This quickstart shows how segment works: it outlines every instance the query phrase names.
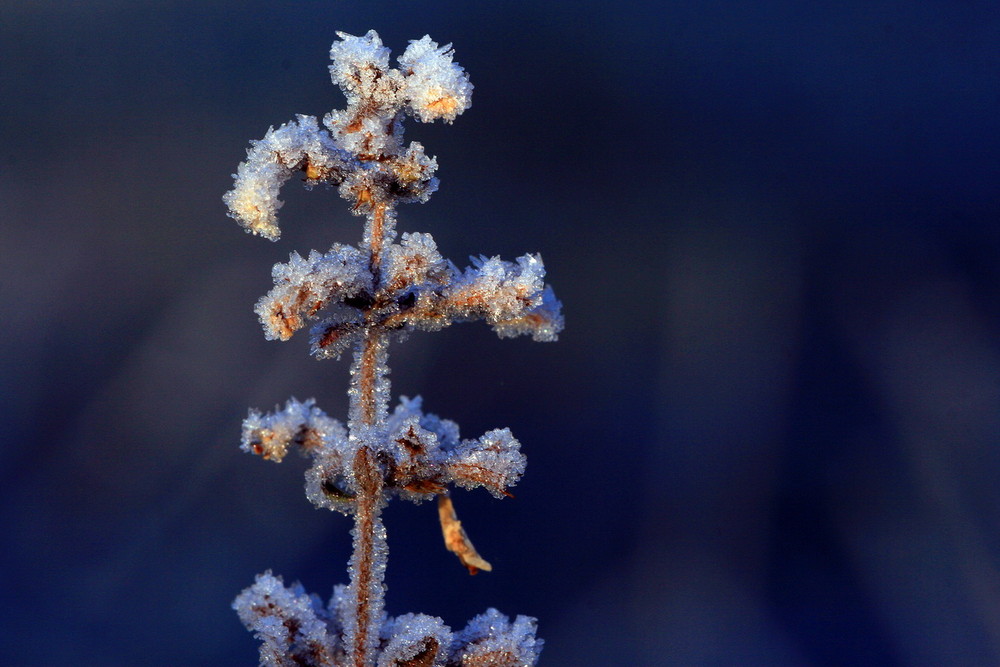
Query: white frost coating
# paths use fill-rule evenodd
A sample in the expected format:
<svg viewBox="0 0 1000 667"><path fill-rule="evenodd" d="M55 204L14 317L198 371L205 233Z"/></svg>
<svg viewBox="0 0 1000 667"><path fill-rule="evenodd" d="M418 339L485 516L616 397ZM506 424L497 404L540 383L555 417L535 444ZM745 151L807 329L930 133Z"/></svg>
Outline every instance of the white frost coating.
<svg viewBox="0 0 1000 667"><path fill-rule="evenodd" d="M384 425L387 414L390 389L388 360L388 339L381 335L368 343L361 342L356 345L355 359L350 370L351 378L348 393L350 401L348 428L354 438L368 424ZM372 394L374 406L363 405L361 399L364 395L361 385L363 379L363 369L361 361L366 351L365 345L371 346L375 360L374 387ZM381 449L380 443L372 449ZM366 417L371 411L371 421Z"/></svg>
<svg viewBox="0 0 1000 667"><path fill-rule="evenodd" d="M366 258L358 249L350 245L334 244L326 254L312 250L307 261L296 252L292 252L288 263L276 263L272 269L272 278L276 284L288 283L294 285L313 284L332 285L355 284L361 287L367 286L370 281L365 262Z"/></svg>
<svg viewBox="0 0 1000 667"><path fill-rule="evenodd" d="M540 303L541 291L543 287L544 267L540 256L528 254L518 258L516 264L500 260L498 256L489 259L472 257L473 267L467 269L462 278L453 289L468 290L481 293L481 313L474 313L483 317L491 324L513 317Z"/></svg>
<svg viewBox="0 0 1000 667"><path fill-rule="evenodd" d="M411 142L397 165L396 174L399 180L407 188L400 193L400 203L426 203L431 195L439 188L439 181L434 176L438 165L435 157L426 155L422 144L418 142Z"/></svg>
<svg viewBox="0 0 1000 667"><path fill-rule="evenodd" d="M345 430L344 438L330 439L327 445L317 450L313 455L313 464L305 473L305 490L307 498L318 508L326 508L348 515L353 511L353 503L356 492L356 484L350 463L353 459L358 447L357 439L348 437Z"/></svg>
<svg viewBox="0 0 1000 667"><path fill-rule="evenodd" d="M529 254L517 258L518 272L508 272L506 288L498 294L498 303L491 312L492 322L504 319L505 311L514 314L522 311L527 303L538 305L540 301L540 293L544 286L545 271L540 255ZM529 293L529 297L521 296Z"/></svg>
<svg viewBox="0 0 1000 667"><path fill-rule="evenodd" d="M388 620L382 628L383 640L387 640L377 663L377 667L395 667L419 657L419 662L408 664L418 664L427 667L444 665L453 639L452 633L439 617L410 613Z"/></svg>
<svg viewBox="0 0 1000 667"><path fill-rule="evenodd" d="M411 399L405 396L400 396L400 402L388 418L386 426L389 432L397 432L402 430L401 424L405 421L414 418L418 419L420 427L435 434L442 450L448 450L454 448L459 442L459 425L454 421L442 419L435 414L422 412L422 397L418 396Z"/></svg>
<svg viewBox="0 0 1000 667"><path fill-rule="evenodd" d="M255 307L268 339L286 340L310 320L323 317L311 330L312 353L319 358L337 358L364 338L366 323L398 321L390 330L401 331L400 326L433 331L455 322L484 319L503 337L527 334L540 341L554 340L563 325L559 302L544 282L544 266L539 255L525 255L510 263L497 258L473 258L473 265L461 272L441 256L431 234L404 233L399 243L389 243L384 247L379 289L372 285L372 275L364 250L336 243L325 255L312 250L308 259L292 252L289 262L276 264L272 272L275 286ZM394 219L386 214L384 227L390 234ZM365 248L371 240L366 238L361 247Z"/></svg>
<svg viewBox="0 0 1000 667"><path fill-rule="evenodd" d="M395 96L386 99L380 82L389 65L390 49L384 46L376 31L370 30L363 36L354 36L341 32L336 33L341 40L333 43L330 52L332 63L329 67L333 83L344 91L349 105L355 104L366 98L376 98L380 102L395 103Z"/></svg>
<svg viewBox="0 0 1000 667"><path fill-rule="evenodd" d="M314 463L305 473L307 498L315 505L349 514L353 509L352 501L356 488L350 463L353 459L357 446L357 439L349 437L347 430L340 422L329 417L315 405L313 398L303 403L290 398L284 409L264 415L253 409L243 424L242 450L260 455L264 458L280 462L287 453L289 446L296 445L302 455L312 457Z"/></svg>
<svg viewBox="0 0 1000 667"><path fill-rule="evenodd" d="M441 47L426 35L419 40L412 41L398 60L405 74L405 95L409 102L407 109L421 122L430 122L440 118L449 123L471 106L472 85L467 74L461 66L452 62L453 52L450 44Z"/></svg>
<svg viewBox="0 0 1000 667"><path fill-rule="evenodd" d="M323 254L313 250L306 260L295 252L291 253L289 263L275 263L272 272L275 287L256 304L255 309L265 330L265 337L269 340L286 340L309 319L314 319L317 312L331 302L338 302L356 295L362 291L371 289L371 276L365 255L356 247L339 244L335 244L328 253Z"/></svg>
<svg viewBox="0 0 1000 667"><path fill-rule="evenodd" d="M351 156L339 150L326 131L320 130L316 117L299 115L296 120L283 125L276 130L271 127L262 140L253 141L246 160L240 164L234 177L234 188L224 195L223 200L229 208L229 215L235 219L248 231L273 241L280 237L276 211L283 205L278 197L281 186L291 177L295 170L302 168L306 160L317 170L328 172L343 171L351 160Z"/></svg>
<svg viewBox="0 0 1000 667"><path fill-rule="evenodd" d="M552 342L557 340L558 334L564 327L564 321L561 309L561 304L556 298L554 292L550 286L546 285L542 295L541 303L521 314L505 320L500 320L493 324L493 328L500 338L506 338L530 334L533 340L539 342Z"/></svg>
<svg viewBox="0 0 1000 667"><path fill-rule="evenodd" d="M445 490L449 483L470 489L482 486L499 499L510 494L505 490L517 483L525 471L526 459L520 451L520 444L507 428L492 430L477 439L459 441L459 429L457 423L421 412L421 400L404 398L387 420L388 444L383 451L388 465L387 490L395 493L401 498L418 503Z"/></svg>
<svg viewBox="0 0 1000 667"><path fill-rule="evenodd" d="M519 614L512 625L507 617L491 607L484 613L474 617L462 631L456 636L450 661L455 664L480 664L492 667L526 667L536 664L543 647L543 641L535 636L537 623L536 619Z"/></svg>
<svg viewBox="0 0 1000 667"><path fill-rule="evenodd" d="M455 322L483 319L492 326L503 325L501 335L513 335L517 333L535 333L530 323L517 328L510 325L508 321L523 317L533 309L543 304L544 266L540 256L528 254L518 258L516 263L506 262L497 257L488 259L484 257L472 258L473 265L459 274L450 268L451 279L443 289L417 290L418 310L408 322L418 329L436 330Z"/></svg>
<svg viewBox="0 0 1000 667"><path fill-rule="evenodd" d="M397 118L398 112L390 103L388 110L381 110L381 115L360 115L362 110L350 105L346 110L334 110L326 114L323 120L324 124L330 131L337 147L353 155L377 155L394 156L402 152L402 142L403 126ZM380 107L370 108L363 110L369 114L380 111Z"/></svg>
<svg viewBox="0 0 1000 667"><path fill-rule="evenodd" d="M434 433L437 437L442 449L447 450L451 449L458 445L459 441L459 425L452 420L442 419L435 414L429 413L422 416L420 420L421 427Z"/></svg>
<svg viewBox="0 0 1000 667"><path fill-rule="evenodd" d="M439 253L433 237L426 233L403 233L399 244L393 243L387 248L383 269L383 287L394 293L402 289L412 289L417 290L437 288L446 283L450 277L449 264Z"/></svg>
<svg viewBox="0 0 1000 667"><path fill-rule="evenodd" d="M298 445L303 455L314 455L324 448L333 447L338 443L347 439L347 431L341 423L331 418L315 405L314 398L302 403L293 398L288 400L284 409L266 414L252 409L243 423L241 445L243 451L260 455L266 459L280 462L286 454L290 445Z"/></svg>
<svg viewBox="0 0 1000 667"><path fill-rule="evenodd" d="M399 430L401 423L414 417L420 418L422 415L422 397L418 395L412 399L404 395L400 395L398 403L391 414L387 417L386 426L390 432Z"/></svg>
<svg viewBox="0 0 1000 667"><path fill-rule="evenodd" d="M262 642L260 651L261 665L276 666L299 664L298 660L308 659L310 665L334 665L333 656L335 637L330 635L325 621L326 613L318 599L305 593L299 584L291 588L285 587L281 579L267 572L257 576L254 585L244 590L235 600L232 606L247 629L253 631Z"/></svg>
<svg viewBox="0 0 1000 667"><path fill-rule="evenodd" d="M372 629L365 643L367 655L376 655L379 638L379 630L387 620L383 610L385 589L384 580L388 557L386 530L377 512L373 519L371 538L373 542L371 570L371 575L366 589L360 592L361 598L357 589L360 585L358 574L358 560L359 550L354 549L347 568L352 580L345 591L350 600L366 599L368 603L365 627ZM347 606L341 619L344 629L344 644L348 647L354 647L359 629L359 621L354 604ZM360 538L357 524L351 532L355 546Z"/></svg>
<svg viewBox="0 0 1000 667"><path fill-rule="evenodd" d="M505 497L505 488L515 485L523 474L526 466L526 458L520 451L520 443L507 428L491 430L476 440L464 440L448 457L446 463L450 480L459 486L469 489L483 486L497 498Z"/></svg>
<svg viewBox="0 0 1000 667"><path fill-rule="evenodd" d="M382 220L382 231L381 244L383 248L388 245L395 237L396 233L395 229L396 225L396 213L394 208L388 208L384 213ZM373 245L375 230L372 229L373 225L366 225L364 229L364 233L359 247L365 252L369 252Z"/></svg>
<svg viewBox="0 0 1000 667"><path fill-rule="evenodd" d="M418 416L413 416L396 424L397 428L390 432L386 441L388 445L383 453L388 461L388 488L401 498L417 503L430 498L445 490L444 457L436 434L420 427Z"/></svg>
<svg viewBox="0 0 1000 667"><path fill-rule="evenodd" d="M351 154L361 156L397 156L403 153L401 116L405 110L423 123L440 119L450 122L470 106L473 87L463 69L452 61L453 53L450 46L440 47L428 37L413 41L399 59L401 70L389 68L389 51L374 30L360 37L339 33L340 41L332 44L330 72L333 82L342 88L347 100L347 109L330 111L323 119L336 145ZM425 180L427 185L409 198L403 196L400 201L424 201L437 186L429 174Z"/></svg>
<svg viewBox="0 0 1000 667"><path fill-rule="evenodd" d="M413 416L395 423L395 428L388 433L386 450L393 458L395 462L416 465L434 465L443 460L438 457L440 445L436 434L421 427L419 416Z"/></svg>
<svg viewBox="0 0 1000 667"><path fill-rule="evenodd" d="M318 359L339 359L342 354L352 348L363 337L363 315L359 310L341 305L336 304L326 310L327 317L311 328L310 335L311 352Z"/></svg>
<svg viewBox="0 0 1000 667"><path fill-rule="evenodd" d="M326 605L329 633L333 636L338 637L342 637L343 631L343 618L348 614L351 607L351 601L348 596L347 586L343 584L339 584L334 586L330 599Z"/></svg>

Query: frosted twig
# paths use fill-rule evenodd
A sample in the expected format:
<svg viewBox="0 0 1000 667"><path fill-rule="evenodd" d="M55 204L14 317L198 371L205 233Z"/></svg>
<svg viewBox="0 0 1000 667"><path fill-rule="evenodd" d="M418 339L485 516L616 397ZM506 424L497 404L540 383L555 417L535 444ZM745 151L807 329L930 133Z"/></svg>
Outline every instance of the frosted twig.
<svg viewBox="0 0 1000 667"><path fill-rule="evenodd" d="M472 85L463 69L454 62L450 44L442 47L426 36L411 43L398 60L399 68L389 67L390 53L373 30L360 37L339 33L331 49L331 78L346 94L347 108L327 113L321 129L315 117L301 115L253 143L224 198L231 216L249 231L275 241L278 235L279 188L298 171L309 185L333 185L365 223L358 246L336 244L326 253L293 254L271 271L275 286L255 306L267 339L286 340L310 323L311 352L318 358L334 358L352 350L347 427L316 408L314 401L289 401L283 409L266 414L252 410L243 425L242 449L279 463L293 447L313 461L306 474L306 496L316 505L353 516L349 585L337 587L326 610L298 587L289 588L267 573L233 602L243 623L261 638L261 664L351 667L511 666L535 664L541 647L532 618L520 616L513 622L491 609L456 636L437 618L414 613L388 619L384 613L384 580L388 551L381 510L393 495L416 502L437 496L444 541L471 573L492 568L475 550L456 517L447 486L483 487L498 498L506 497L525 470L525 458L509 429L494 429L478 438L461 440L457 424L423 412L420 398L403 398L390 415L388 347L392 339L414 330L433 331L457 322L482 319L502 337L529 335L540 341L554 341L563 325L560 304L544 281L542 257L528 253L513 262L479 256L463 271L441 256L430 234L404 233L397 243L396 208L402 203L427 201L438 186L437 163L418 142L403 145L403 117L450 122L471 106Z"/></svg>

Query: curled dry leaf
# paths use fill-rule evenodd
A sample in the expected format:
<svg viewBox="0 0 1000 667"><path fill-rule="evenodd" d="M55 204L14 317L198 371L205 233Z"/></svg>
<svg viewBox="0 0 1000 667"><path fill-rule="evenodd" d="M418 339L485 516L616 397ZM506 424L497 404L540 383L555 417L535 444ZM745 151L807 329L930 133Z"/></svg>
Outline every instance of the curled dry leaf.
<svg viewBox="0 0 1000 667"><path fill-rule="evenodd" d="M455 554L473 576L480 570L488 572L492 570L491 564L480 556L464 530L458 518L451 500L449 496L441 493L438 497L438 508L444 541L447 549Z"/></svg>

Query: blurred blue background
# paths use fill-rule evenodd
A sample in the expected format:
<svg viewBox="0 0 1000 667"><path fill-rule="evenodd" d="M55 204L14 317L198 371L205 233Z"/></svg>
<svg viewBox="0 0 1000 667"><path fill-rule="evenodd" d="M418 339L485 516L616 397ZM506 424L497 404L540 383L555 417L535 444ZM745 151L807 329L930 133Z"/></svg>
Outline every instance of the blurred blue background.
<svg viewBox="0 0 1000 667"><path fill-rule="evenodd" d="M255 663L257 646L228 607L233 597L268 567L326 597L346 576L349 521L312 508L302 493L302 461L269 465L236 449L245 410L313 396L334 417L346 415L347 363L312 361L305 340L266 342L250 308L270 286L270 266L290 253L359 239L360 225L333 191L286 187L282 239L277 245L244 235L220 203L249 141L300 113L320 115L343 102L325 70L334 32L376 29L396 54L423 34L454 45L476 88L472 108L452 126L408 124L408 133L439 158L442 187L429 203L400 210L400 230L432 232L446 257L541 252L565 309L567 328L557 345L498 339L481 324L416 335L392 351L394 392L424 396L426 409L459 422L468 437L506 425L521 439L530 467L513 500L497 502L484 492L455 495L464 525L495 572L471 577L442 546L434 506L391 505L385 516L390 538L388 612L438 614L456 629L487 607L539 617L546 665L983 665L1000 663L1000 17L990 2L707 2L617 3L307 1L259 2L6 0L0 7L0 189L2 457L0 487L0 656L9 665L243 665Z"/></svg>

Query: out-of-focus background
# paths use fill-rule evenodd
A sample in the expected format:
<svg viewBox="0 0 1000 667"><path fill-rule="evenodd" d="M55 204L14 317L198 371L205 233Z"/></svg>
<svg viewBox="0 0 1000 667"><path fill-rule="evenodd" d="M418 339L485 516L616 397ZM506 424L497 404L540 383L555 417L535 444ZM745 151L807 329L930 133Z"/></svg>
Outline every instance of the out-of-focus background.
<svg viewBox="0 0 1000 667"><path fill-rule="evenodd" d="M0 662L11 665L243 665L255 663L257 646L228 607L234 596L267 568L324 596L346 577L350 525L343 516L315 510L303 496L301 460L275 466L237 451L245 410L314 396L333 417L346 414L347 362L313 361L304 338L282 344L265 341L250 307L270 286L270 266L292 252L358 240L361 226L334 192L286 186L282 241L274 244L243 234L220 202L249 141L300 113L319 115L343 103L325 68L334 32L376 29L396 54L425 33L454 47L476 86L472 109L450 126L409 124L407 133L439 158L441 188L428 204L400 209L400 230L432 232L444 254L464 265L466 256L541 252L565 309L567 328L557 345L498 339L481 323L413 337L390 355L395 393L423 395L426 409L459 422L466 437L508 425L522 442L530 464L514 500L496 501L484 492L456 494L459 515L494 572L471 578L442 545L433 505L391 504L388 612L438 614L455 628L488 607L539 617L546 665L979 665L1000 663L1000 12L989 2L597 2L267 2L7 0L0 10L0 280L2 433L0 444Z"/></svg>

